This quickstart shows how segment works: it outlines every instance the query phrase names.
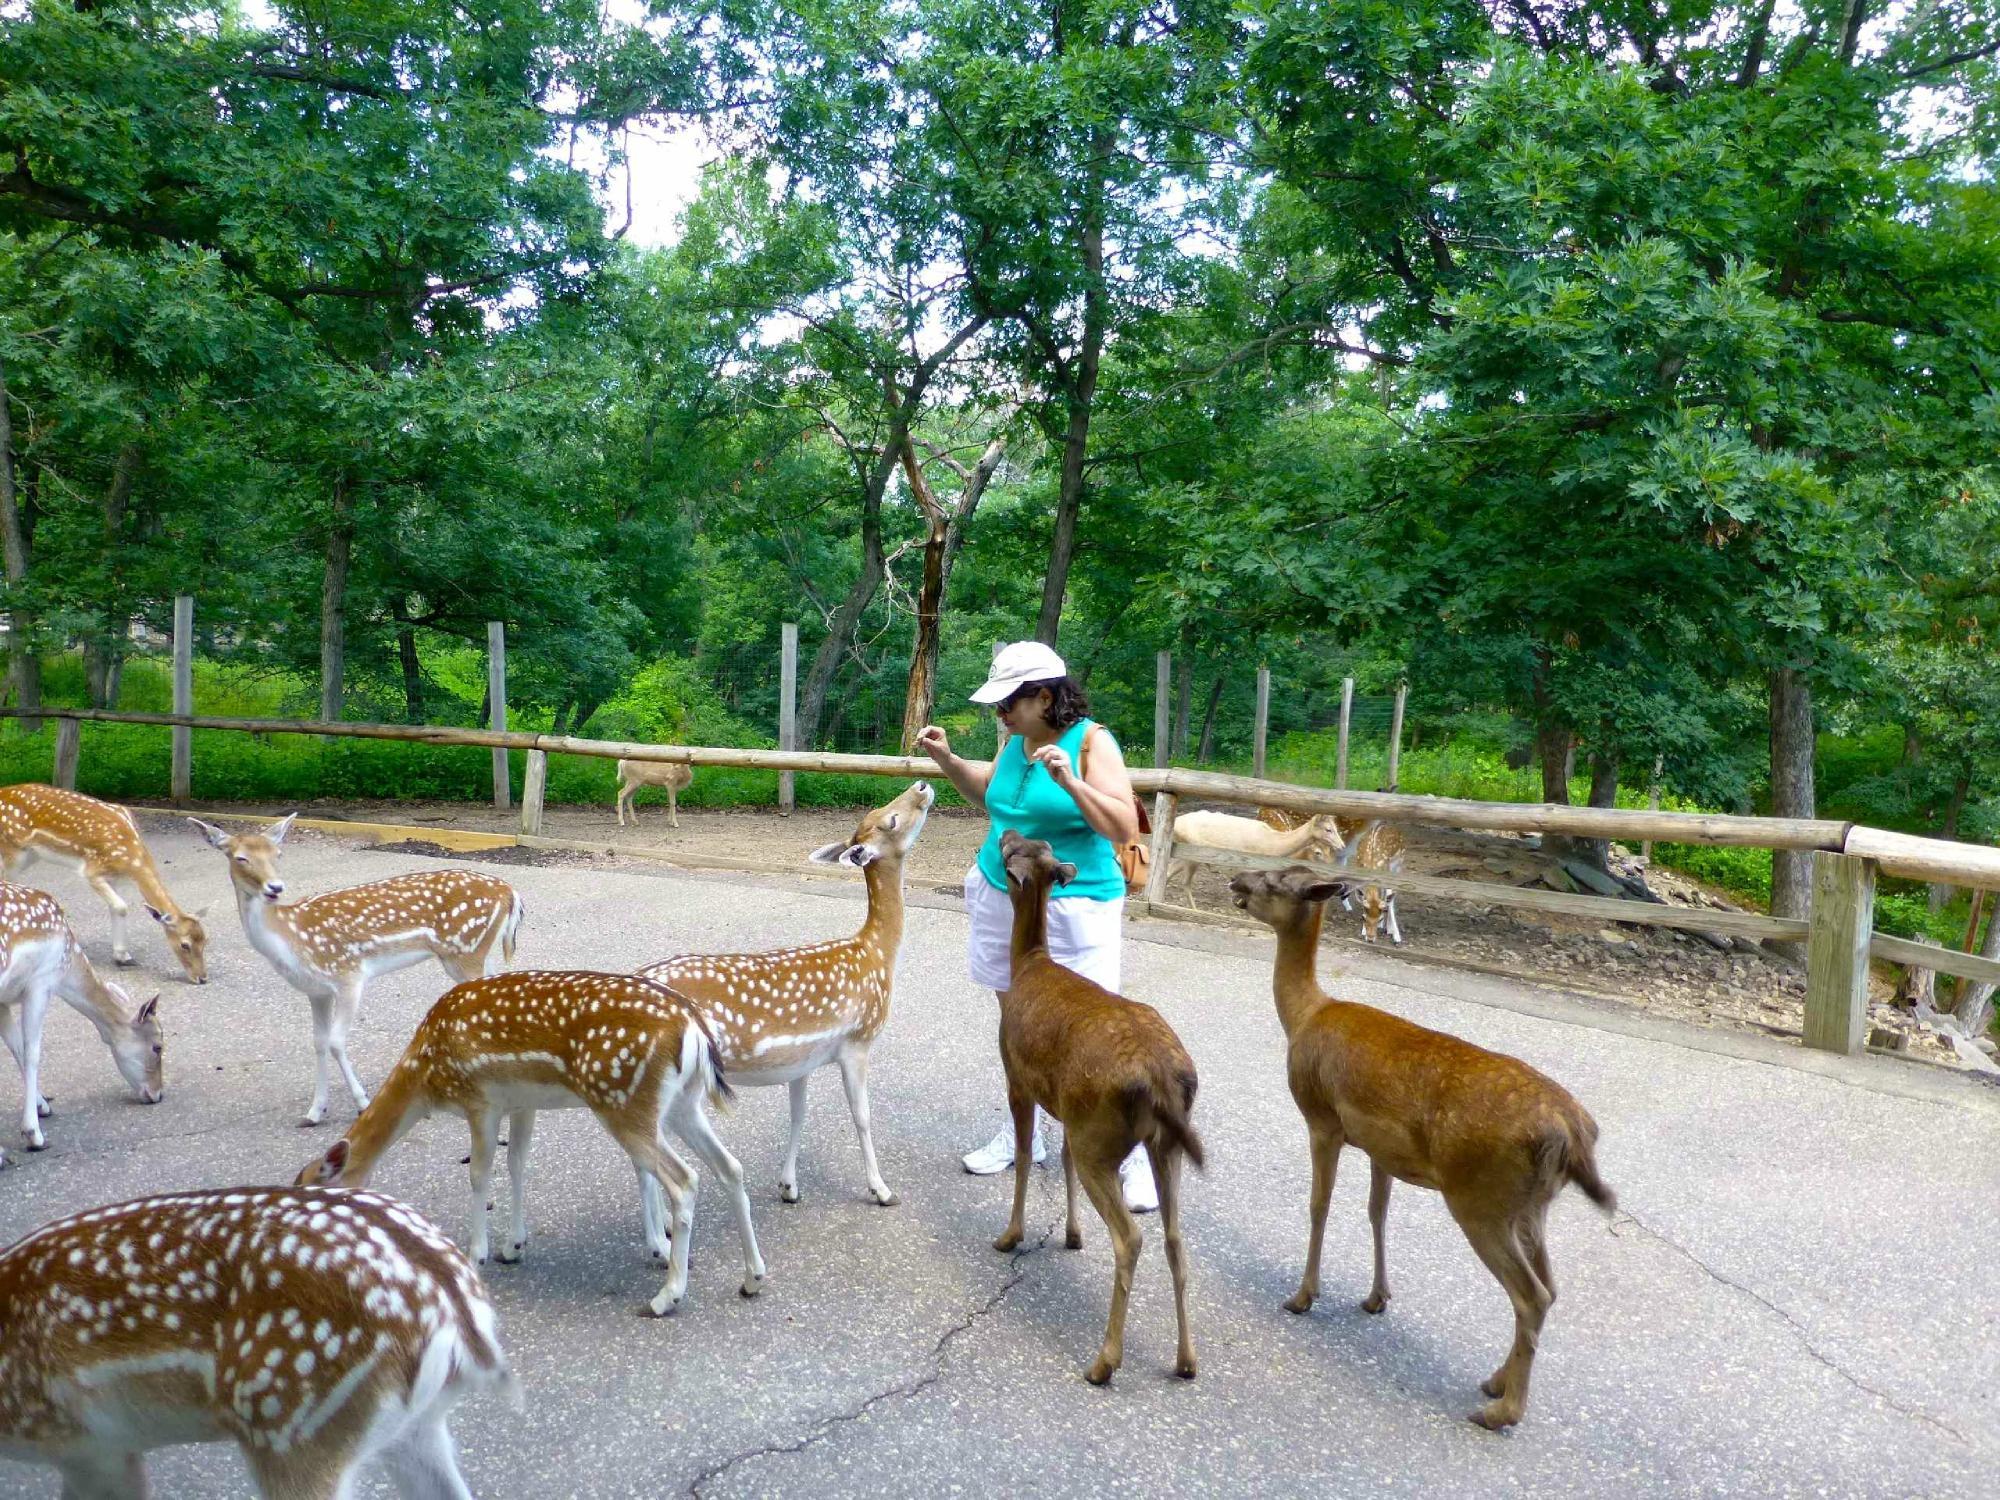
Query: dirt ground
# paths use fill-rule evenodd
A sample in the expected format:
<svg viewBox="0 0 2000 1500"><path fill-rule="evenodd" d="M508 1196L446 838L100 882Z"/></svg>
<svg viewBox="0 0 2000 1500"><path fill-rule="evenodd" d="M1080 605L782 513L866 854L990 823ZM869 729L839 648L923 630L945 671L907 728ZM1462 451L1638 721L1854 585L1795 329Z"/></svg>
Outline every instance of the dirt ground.
<svg viewBox="0 0 2000 1500"><path fill-rule="evenodd" d="M1408 955L1570 989L1697 1025L1797 1037L1803 1028L1804 968L1738 939L1722 949L1696 934L1405 894L1397 902ZM863 809L800 808L787 818L768 808L681 809L678 828L668 826L664 802L645 792L636 824L619 829L612 805L551 805L545 812L543 837L642 848L699 862L716 859L806 873L806 855L819 845L850 836ZM1512 884L1529 884L1540 862L1535 839L1412 826L1406 871ZM519 815L472 803L323 800L299 806L305 816L515 833ZM911 886L955 896L985 834L985 818L960 809L939 809L909 861ZM1949 1046L1919 1028L1909 1014L1889 1003L1896 971L1879 965L1871 982L1870 1039L1920 1059L1958 1067ZM1646 870L1635 852L1613 845L1613 869L1644 874L1653 891L1676 905L1740 909L1719 894L1668 870ZM1225 892L1226 872L1203 868L1196 877L1195 902L1205 912L1235 916ZM1329 945L1358 945L1358 921L1335 911L1327 922ZM554 851L483 851L478 858L561 859ZM237 804L209 804L217 811L269 811Z"/></svg>

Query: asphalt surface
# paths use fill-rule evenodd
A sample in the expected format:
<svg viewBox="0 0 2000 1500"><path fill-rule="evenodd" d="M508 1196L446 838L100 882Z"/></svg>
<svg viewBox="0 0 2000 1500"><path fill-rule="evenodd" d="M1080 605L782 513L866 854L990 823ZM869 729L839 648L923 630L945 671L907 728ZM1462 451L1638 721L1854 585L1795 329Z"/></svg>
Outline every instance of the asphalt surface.
<svg viewBox="0 0 2000 1500"><path fill-rule="evenodd" d="M1125 1367L1107 1390L1080 1378L1100 1339L1112 1277L1106 1234L1088 1217L1082 1253L1062 1250L1060 1169L1036 1174L1027 1249L997 1255L1012 1179L967 1177L955 1159L1001 1123L994 999L963 976L964 921L953 898L915 889L890 1023L874 1054L876 1148L899 1207L871 1203L836 1077L815 1080L797 1206L777 1202L785 1090L747 1090L718 1128L746 1167L770 1282L747 1302L724 1203L704 1185L688 1304L668 1321L638 1315L661 1279L643 1249L629 1164L584 1112L545 1114L537 1135L527 1263L487 1272L526 1409L470 1401L453 1421L468 1481L483 1496L1066 1495L1990 1495L2000 1450L2000 1092L1891 1060L1811 1058L1775 1042L1694 1031L1497 980L1379 958L1350 964L1340 991L1525 1058L1572 1088L1601 1123L1600 1168L1623 1205L1609 1223L1573 1192L1551 1214L1557 1287L1525 1423L1497 1436L1464 1420L1512 1333L1508 1305L1431 1194L1399 1185L1390 1208L1391 1309L1378 1319L1357 1310L1369 1280L1365 1160L1345 1155L1329 1225L1321 1304L1305 1318L1282 1311L1303 1263L1309 1171L1305 1134L1285 1087L1266 940L1148 923L1129 928L1127 992L1160 1007L1197 1059L1209 1172L1189 1179L1186 1214L1199 1380L1174 1380L1171 1287L1152 1218L1131 1304ZM168 881L188 906L211 899L211 985L189 988L141 913L125 983L138 998L160 989L168 1037L166 1101L150 1109L132 1102L84 1021L58 1004L46 1032L47 1152L17 1146L18 1075L0 1084L10 1165L0 1179L0 1241L66 1212L157 1191L287 1181L352 1115L339 1085L327 1126L299 1128L312 1074L308 1010L243 940L220 856L164 823L147 824ZM525 895L520 965L625 969L674 952L786 945L850 931L862 914L860 882L698 875L603 862L494 867ZM464 1127L439 1118L399 1146L376 1179L464 1240ZM430 964L376 981L350 1048L363 1079L377 1084L446 978ZM436 862L298 833L285 861L294 897ZM248 1494L235 1450L213 1444L153 1456L160 1496ZM39 866L96 960L109 969L109 918L80 880ZM0 1460L0 1494L55 1495L55 1474ZM391 1493L379 1472L360 1493Z"/></svg>

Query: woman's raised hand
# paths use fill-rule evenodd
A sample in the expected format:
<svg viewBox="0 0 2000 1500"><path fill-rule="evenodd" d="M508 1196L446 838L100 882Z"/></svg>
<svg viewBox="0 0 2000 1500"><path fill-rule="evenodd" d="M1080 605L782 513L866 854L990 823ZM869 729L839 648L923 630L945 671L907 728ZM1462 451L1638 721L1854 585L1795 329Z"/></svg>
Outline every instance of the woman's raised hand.
<svg viewBox="0 0 2000 1500"><path fill-rule="evenodd" d="M1056 744L1048 744L1033 752L1029 760L1045 767L1058 786L1067 786L1074 776L1074 769L1069 753Z"/></svg>
<svg viewBox="0 0 2000 1500"><path fill-rule="evenodd" d="M942 766L951 754L947 733L944 729L936 725L925 725L916 736L916 746Z"/></svg>

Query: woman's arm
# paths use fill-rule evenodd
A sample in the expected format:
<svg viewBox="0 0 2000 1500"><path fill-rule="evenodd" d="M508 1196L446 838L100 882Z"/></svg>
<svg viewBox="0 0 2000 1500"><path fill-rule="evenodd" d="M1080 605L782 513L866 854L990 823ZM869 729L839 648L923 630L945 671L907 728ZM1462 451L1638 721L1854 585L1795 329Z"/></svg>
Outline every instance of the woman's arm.
<svg viewBox="0 0 2000 1500"><path fill-rule="evenodd" d="M1122 755L1114 739L1107 730L1086 755L1087 776L1079 779L1067 753L1055 745L1045 746L1031 758L1046 767L1057 784L1072 795L1090 828L1115 844L1133 841L1140 836L1133 791ZM1089 733L1097 735L1101 726L1094 726Z"/></svg>
<svg viewBox="0 0 2000 1500"><path fill-rule="evenodd" d="M916 741L917 747L932 758L962 796L976 809L985 811L985 794L993 772L993 763L989 761L975 762L964 759L951 750L946 732L940 726L928 725L919 731Z"/></svg>

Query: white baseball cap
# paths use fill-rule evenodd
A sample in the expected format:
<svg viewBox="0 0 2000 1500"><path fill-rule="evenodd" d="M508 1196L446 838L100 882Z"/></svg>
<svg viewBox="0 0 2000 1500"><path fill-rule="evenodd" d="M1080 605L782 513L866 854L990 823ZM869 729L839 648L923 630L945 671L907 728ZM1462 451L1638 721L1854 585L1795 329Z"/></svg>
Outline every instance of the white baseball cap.
<svg viewBox="0 0 2000 1500"><path fill-rule="evenodd" d="M980 704L996 704L1004 701L1025 685L1067 676L1067 668L1063 660L1052 648L1038 641L1029 640L1012 643L1002 648L993 659L990 676L983 685L971 694L971 701Z"/></svg>

